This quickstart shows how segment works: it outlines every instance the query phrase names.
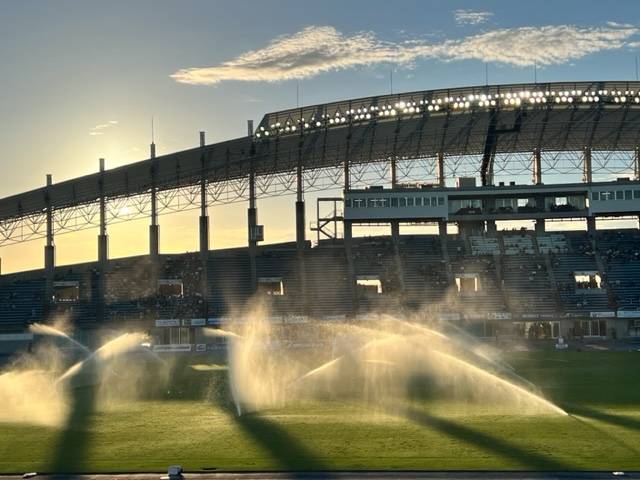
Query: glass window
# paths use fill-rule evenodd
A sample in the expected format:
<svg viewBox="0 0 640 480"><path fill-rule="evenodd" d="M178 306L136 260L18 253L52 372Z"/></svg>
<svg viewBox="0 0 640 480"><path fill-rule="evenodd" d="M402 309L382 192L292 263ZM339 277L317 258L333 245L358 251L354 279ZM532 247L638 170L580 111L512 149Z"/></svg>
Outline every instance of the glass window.
<svg viewBox="0 0 640 480"><path fill-rule="evenodd" d="M599 195L600 197L599 192L592 192L592 199L596 201L597 201L601 198L599 198Z"/></svg>
<svg viewBox="0 0 640 480"><path fill-rule="evenodd" d="M443 206L444 204L444 197L438 197L438 204L439 206Z"/></svg>
<svg viewBox="0 0 640 480"><path fill-rule="evenodd" d="M422 197L417 197L413 200L415 201L415 206L422 206Z"/></svg>
<svg viewBox="0 0 640 480"><path fill-rule="evenodd" d="M407 206L409 207L413 207L414 205L414 198L412 197L408 197L407 200Z"/></svg>
<svg viewBox="0 0 640 480"><path fill-rule="evenodd" d="M398 198L396 197L392 197L391 200L391 207L398 207Z"/></svg>
<svg viewBox="0 0 640 480"><path fill-rule="evenodd" d="M437 204L437 197L431 197L431 205L436 206Z"/></svg>
<svg viewBox="0 0 640 480"><path fill-rule="evenodd" d="M399 200L399 206L402 207L406 207L407 205L407 199L403 197L402 196Z"/></svg>
<svg viewBox="0 0 640 480"><path fill-rule="evenodd" d="M623 191L619 191L621 190L615 192L615 199L618 200L622 200L623 198Z"/></svg>
<svg viewBox="0 0 640 480"><path fill-rule="evenodd" d="M370 208L374 208L376 203L376 199L370 198L367 201L367 207Z"/></svg>
<svg viewBox="0 0 640 480"><path fill-rule="evenodd" d="M345 199L345 205L347 208L351 208L352 204L352 202L350 198L346 198L348 199Z"/></svg>
<svg viewBox="0 0 640 480"><path fill-rule="evenodd" d="M389 198L382 198L384 199L380 199L381 205L384 208L388 208L389 206Z"/></svg>
<svg viewBox="0 0 640 480"><path fill-rule="evenodd" d="M429 207L430 205L430 198L428 197L423 197L423 204L425 207Z"/></svg>
<svg viewBox="0 0 640 480"><path fill-rule="evenodd" d="M630 190L625 190L624 194L625 196L625 200L632 200L632 191Z"/></svg>
<svg viewBox="0 0 640 480"><path fill-rule="evenodd" d="M640 190L634 190L633 193L633 198L635 199L639 199L640 197Z"/></svg>

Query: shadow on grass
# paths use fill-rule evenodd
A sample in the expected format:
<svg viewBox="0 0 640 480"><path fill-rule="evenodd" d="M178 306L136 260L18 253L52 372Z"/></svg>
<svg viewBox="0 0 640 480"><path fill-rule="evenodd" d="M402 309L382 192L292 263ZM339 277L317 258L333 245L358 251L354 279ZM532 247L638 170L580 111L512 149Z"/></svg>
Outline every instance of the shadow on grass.
<svg viewBox="0 0 640 480"><path fill-rule="evenodd" d="M584 406L572 405L566 405L564 408L568 413L607 423L612 425L629 429L640 431L640 420L635 419L627 416L623 416L607 413Z"/></svg>
<svg viewBox="0 0 640 480"><path fill-rule="evenodd" d="M408 419L418 424L434 429L451 437L475 446L509 460L517 462L527 469L538 470L548 470L561 471L572 470L571 466L546 456L529 451L487 434L470 428L449 420L434 416L422 411L410 408L404 412Z"/></svg>
<svg viewBox="0 0 640 480"><path fill-rule="evenodd" d="M299 439L292 435L284 428L258 412L245 413L239 416L232 398L227 372L217 375L217 379L222 388L218 390L216 395L210 397L216 407L222 411L263 449L267 452L280 469L291 472L290 478L330 478L334 475L328 471L328 467L316 453L305 447ZM320 472L317 477L304 472Z"/></svg>
<svg viewBox="0 0 640 480"><path fill-rule="evenodd" d="M323 478L327 478L331 476L326 465L322 462L320 458L307 448L296 438L289 433L281 426L257 413L249 413L238 417L234 415L235 422L263 448L267 451L282 469L290 471L324 471ZM304 478L309 478L305 474Z"/></svg>
<svg viewBox="0 0 640 480"><path fill-rule="evenodd" d="M97 391L97 385L71 389L70 414L58 439L50 466L50 471L56 473L74 473L81 472L86 466L86 459L91 441L91 428L95 407Z"/></svg>

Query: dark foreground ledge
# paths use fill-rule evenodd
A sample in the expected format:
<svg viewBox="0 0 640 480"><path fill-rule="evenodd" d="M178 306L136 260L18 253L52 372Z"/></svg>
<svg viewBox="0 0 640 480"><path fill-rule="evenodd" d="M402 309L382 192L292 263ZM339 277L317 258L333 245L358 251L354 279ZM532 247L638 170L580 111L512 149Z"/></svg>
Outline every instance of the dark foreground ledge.
<svg viewBox="0 0 640 480"><path fill-rule="evenodd" d="M305 480L338 479L344 480L355 479L383 480L390 479L417 480L486 480L490 479L505 480L517 479L522 480L554 480L585 479L589 480L612 479L640 479L640 471L627 472L595 471L588 472L574 471L547 472L512 471L322 471L318 472L234 472L184 473L184 480L260 480L301 479ZM166 473L149 473L137 474L115 473L113 474L60 474L52 475L44 474L30 477L34 480L120 480L126 479L139 480L160 480L161 477L166 479ZM0 480L23 480L22 475L0 475Z"/></svg>

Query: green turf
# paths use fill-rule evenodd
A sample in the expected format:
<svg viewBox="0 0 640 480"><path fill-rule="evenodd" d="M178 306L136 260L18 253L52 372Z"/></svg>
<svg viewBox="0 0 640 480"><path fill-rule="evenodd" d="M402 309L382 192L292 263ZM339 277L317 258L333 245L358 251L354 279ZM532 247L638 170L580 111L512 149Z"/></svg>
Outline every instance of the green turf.
<svg viewBox="0 0 640 480"><path fill-rule="evenodd" d="M540 386L546 396L570 412L570 416L524 416L498 410L459 406L450 408L440 403L417 404L396 414L374 414L357 406L330 402L310 404L236 417L229 403L222 400L224 392L201 399L214 374L184 369L178 388L165 398L132 402L97 408L91 390L79 390L73 416L63 429L7 424L0 424L0 472L55 471L111 472L120 471L164 471L169 464L182 464L189 472L211 468L232 470L293 469L456 469L617 470L640 470L640 352L531 352L510 355L509 359L519 373Z"/></svg>

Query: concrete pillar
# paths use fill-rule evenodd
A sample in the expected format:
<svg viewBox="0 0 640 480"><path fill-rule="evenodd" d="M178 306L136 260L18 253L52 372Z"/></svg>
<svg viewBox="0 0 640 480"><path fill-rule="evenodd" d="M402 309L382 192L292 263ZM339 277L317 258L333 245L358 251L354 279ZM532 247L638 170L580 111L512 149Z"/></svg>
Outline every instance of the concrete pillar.
<svg viewBox="0 0 640 480"><path fill-rule="evenodd" d="M596 221L595 217L591 216L590 216L586 218L587 222L587 231L589 236L591 237L595 237L596 229Z"/></svg>
<svg viewBox="0 0 640 480"><path fill-rule="evenodd" d="M207 171L206 158L203 150L201 158L202 165L201 166L200 197L199 237L199 251L201 266L200 291L202 298L202 313L204 318L208 318L208 261L210 246L210 220L208 214L207 189ZM205 145L205 131L200 131L200 147L204 149Z"/></svg>
<svg viewBox="0 0 640 480"><path fill-rule="evenodd" d="M108 243L106 217L106 201L104 195L103 179L100 179L99 218L98 254L98 259L100 264L106 264L108 257ZM99 159L100 172L104 174L105 167L104 158Z"/></svg>
<svg viewBox="0 0 640 480"><path fill-rule="evenodd" d="M533 152L533 184L538 185L542 184L542 178L541 155L541 151L539 148L535 148Z"/></svg>
<svg viewBox="0 0 640 480"><path fill-rule="evenodd" d="M396 188L397 186L397 167L396 158L392 157L390 166L391 174L391 183L392 189Z"/></svg>
<svg viewBox="0 0 640 480"><path fill-rule="evenodd" d="M306 238L305 221L305 207L303 187L303 175L301 162L299 162L297 167L296 176L297 189L296 192L296 245L299 250L303 249Z"/></svg>
<svg viewBox="0 0 640 480"><path fill-rule="evenodd" d="M591 147L585 147L583 151L583 182L588 183L592 183L592 152Z"/></svg>
<svg viewBox="0 0 640 480"><path fill-rule="evenodd" d="M155 163L156 152L155 143L150 143L150 157L152 160L152 183L150 203L151 203L151 223L149 227L149 251L152 258L156 261L159 254L159 228L157 214L157 190L156 185L157 167Z"/></svg>
<svg viewBox="0 0 640 480"><path fill-rule="evenodd" d="M438 227L439 235L442 239L442 237L446 238L447 236L447 224L446 220L439 220L438 223Z"/></svg>
<svg viewBox="0 0 640 480"><path fill-rule="evenodd" d="M535 230L536 234L540 234L545 233L546 229L545 220L543 219L536 219L535 224Z"/></svg>
<svg viewBox="0 0 640 480"><path fill-rule="evenodd" d="M53 296L53 286L55 263L55 250L54 241L53 218L53 213L49 193L49 188L52 184L52 175L47 173L46 180L46 184L47 188L46 199L47 206L46 211L46 244L44 248L45 282L45 312L47 312Z"/></svg>
<svg viewBox="0 0 640 480"><path fill-rule="evenodd" d="M102 321L106 320L105 296L106 294L106 278L108 255L108 239L106 227L106 201L104 195L103 175L105 168L105 163L103 157L99 161L99 167L102 175L99 182L100 186L99 211L99 225L98 246L98 270L99 274L98 285L97 320Z"/></svg>
<svg viewBox="0 0 640 480"><path fill-rule="evenodd" d="M299 154L299 159L296 172L296 183L297 185L295 211L296 217L296 244L299 284L299 292L301 299L302 314L307 314L308 310L307 292L306 269L304 253L306 239L305 220L305 206L303 189L304 187L303 178L302 161L300 151Z"/></svg>
<svg viewBox="0 0 640 480"><path fill-rule="evenodd" d="M436 156L436 172L437 184L441 187L445 187L444 159L444 155L442 152L438 152Z"/></svg>
<svg viewBox="0 0 640 480"><path fill-rule="evenodd" d="M352 222L343 218L343 236L345 255L347 262L347 285L348 291L351 301L351 315L356 315L358 311L358 303L355 274L355 267L353 259L352 244ZM344 192L346 193L350 188L350 169L348 156L346 157L344 163Z"/></svg>
<svg viewBox="0 0 640 480"><path fill-rule="evenodd" d="M395 268L399 283L400 292L400 299L405 299L405 293L404 270L402 262L402 258L400 248L400 233L399 222L391 222L391 233L394 256Z"/></svg>
<svg viewBox="0 0 640 480"><path fill-rule="evenodd" d="M258 214L256 204L255 181L255 175L252 170L249 176L249 207L247 211L248 229L248 244L250 263L250 271L252 291L255 293L257 290L257 267L256 263L257 247L257 240L254 236L255 228L258 223Z"/></svg>
<svg viewBox="0 0 640 480"><path fill-rule="evenodd" d="M357 296L357 292L355 274L355 267L353 257L352 240L352 222L347 220L343 220L344 242L345 254L347 261L347 279L348 285L347 287L351 302L351 310L350 314L354 316L358 313L359 305L359 301Z"/></svg>
<svg viewBox="0 0 640 480"><path fill-rule="evenodd" d="M390 221L391 231L391 235L394 254L394 258L396 273L398 276L400 290L401 295L404 295L404 278L400 247L400 226L398 221ZM396 189L398 184L397 179L397 167L396 158L392 157L390 166L391 172L391 181L392 189Z"/></svg>

